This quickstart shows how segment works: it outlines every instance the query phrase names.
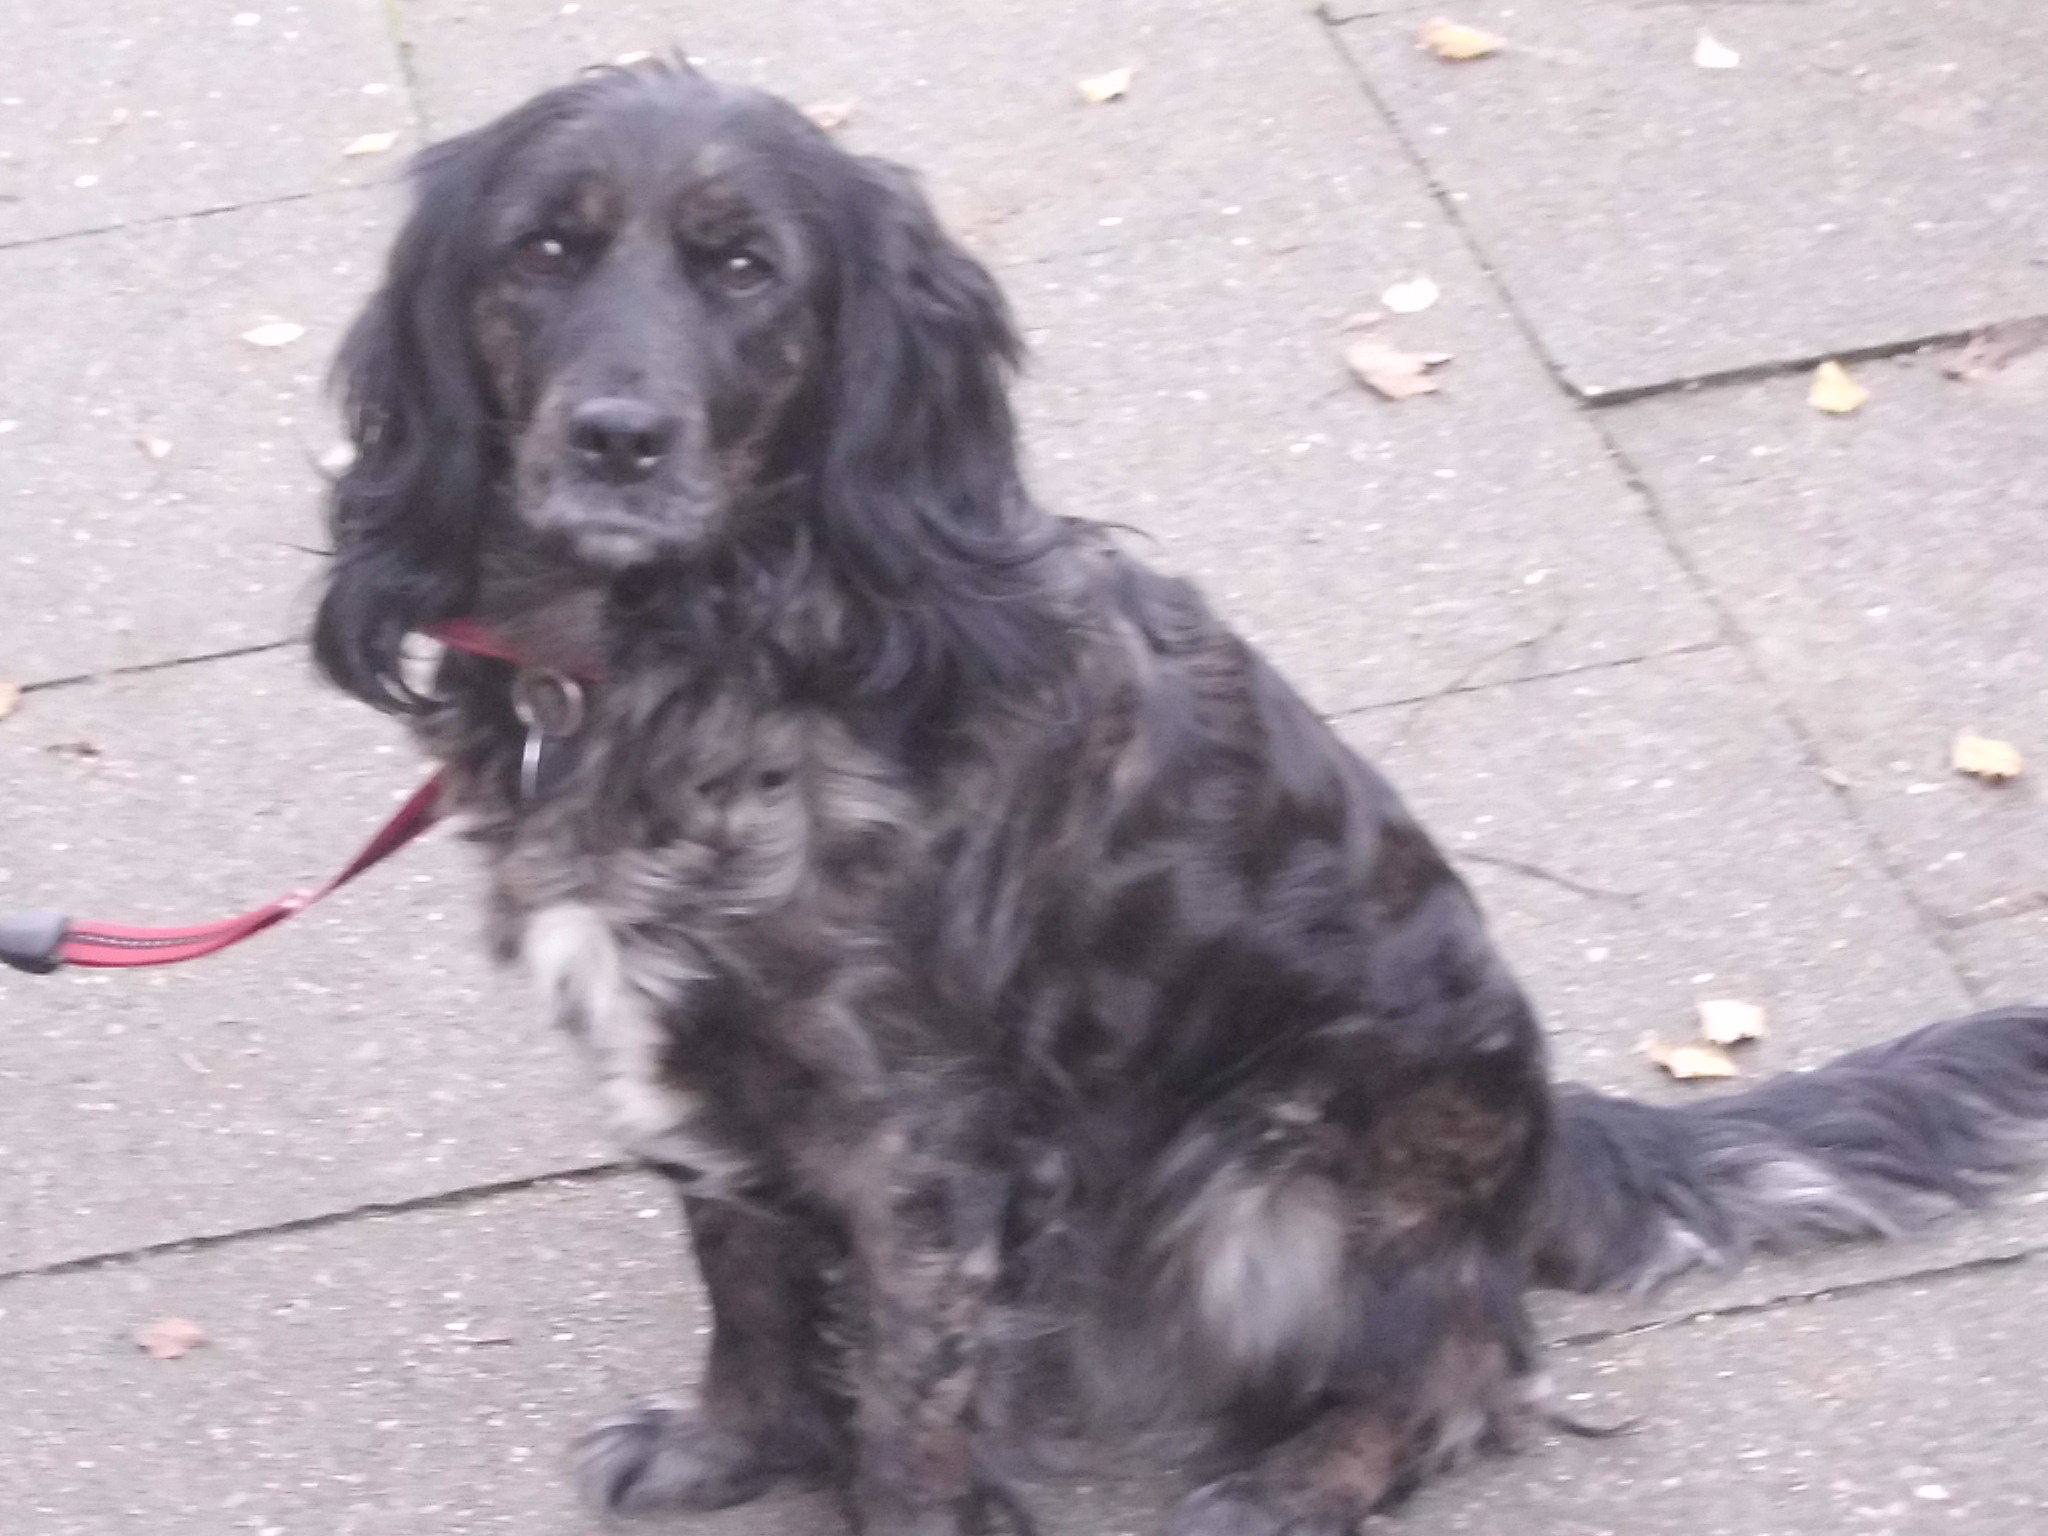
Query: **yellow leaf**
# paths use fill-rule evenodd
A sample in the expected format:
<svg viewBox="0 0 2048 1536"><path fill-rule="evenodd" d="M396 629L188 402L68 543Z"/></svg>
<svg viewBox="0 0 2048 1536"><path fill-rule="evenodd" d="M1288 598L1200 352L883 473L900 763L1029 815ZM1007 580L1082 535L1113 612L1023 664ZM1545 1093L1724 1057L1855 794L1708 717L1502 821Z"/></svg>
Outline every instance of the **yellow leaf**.
<svg viewBox="0 0 2048 1536"><path fill-rule="evenodd" d="M394 130L362 135L348 143L342 150L343 157L360 157L385 153L395 146L400 136L398 132Z"/></svg>
<svg viewBox="0 0 2048 1536"><path fill-rule="evenodd" d="M1389 311L1398 314L1418 313L1434 305L1440 296L1440 289L1427 275L1391 286L1381 297L1381 301Z"/></svg>
<svg viewBox="0 0 2048 1536"><path fill-rule="evenodd" d="M1857 411L1870 399L1869 392L1852 378L1839 362L1829 360L1820 364L1814 373L1808 400L1815 409L1829 414L1844 415Z"/></svg>
<svg viewBox="0 0 2048 1536"><path fill-rule="evenodd" d="M0 720L4 720L16 710L23 695L23 690L20 685L8 682L0 682Z"/></svg>
<svg viewBox="0 0 2048 1536"><path fill-rule="evenodd" d="M2007 781L2020 776L2024 767L2022 756L2012 744L1999 740L1964 734L1957 737L1952 749L1952 767L1958 772L1995 783Z"/></svg>
<svg viewBox="0 0 2048 1536"><path fill-rule="evenodd" d="M1739 67L1741 60L1739 52L1721 43L1710 35L1702 32L1698 40L1693 56L1693 62L1699 67L1709 69L1733 69Z"/></svg>
<svg viewBox="0 0 2048 1536"><path fill-rule="evenodd" d="M277 348L290 344L303 336L307 330L303 325L286 321L276 321L261 325L243 334L242 339L249 344L266 348Z"/></svg>
<svg viewBox="0 0 2048 1536"><path fill-rule="evenodd" d="M1419 43L1442 59L1455 62L1470 61L1493 54L1504 46L1504 40L1482 30L1437 17L1425 24L1419 32Z"/></svg>
<svg viewBox="0 0 2048 1536"><path fill-rule="evenodd" d="M1085 99L1092 104L1104 104L1121 98L1128 93L1134 77L1134 70L1128 66L1077 81L1077 88Z"/></svg>
<svg viewBox="0 0 2048 1536"><path fill-rule="evenodd" d="M1365 336L1347 345L1343 354L1347 365L1359 380L1390 400L1404 400L1419 395L1437 392L1439 386L1428 371L1451 361L1451 355L1442 353L1409 353L1378 337Z"/></svg>
<svg viewBox="0 0 2048 1536"><path fill-rule="evenodd" d="M1733 1078L1738 1075L1738 1068L1732 1058L1720 1046L1707 1042L1697 1041L1675 1046L1653 1040L1647 1048L1652 1061L1675 1079L1684 1080Z"/></svg>
<svg viewBox="0 0 2048 1536"><path fill-rule="evenodd" d="M1766 1011L1758 1006L1737 999L1703 1000L1698 1005L1701 1035L1706 1042L1720 1047L1764 1038L1768 1032Z"/></svg>
<svg viewBox="0 0 2048 1536"><path fill-rule="evenodd" d="M835 131L847 125L855 114L856 103L852 100L816 103L803 108L803 114L817 127L828 132Z"/></svg>

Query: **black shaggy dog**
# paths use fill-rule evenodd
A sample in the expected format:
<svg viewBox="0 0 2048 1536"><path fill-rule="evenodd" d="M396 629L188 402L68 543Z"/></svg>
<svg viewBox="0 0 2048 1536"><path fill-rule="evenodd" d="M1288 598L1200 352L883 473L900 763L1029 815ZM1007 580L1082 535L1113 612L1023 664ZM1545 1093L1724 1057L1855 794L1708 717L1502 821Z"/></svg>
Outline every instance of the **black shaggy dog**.
<svg viewBox="0 0 2048 1536"><path fill-rule="evenodd" d="M946 238L903 171L845 153L779 101L659 66L586 77L424 157L416 209L341 363L359 456L334 493L335 558L317 622L318 658L337 683L382 708L414 712L489 860L498 944L526 965L593 1062L626 1146L677 1185L717 1323L697 1407L646 1406L598 1427L579 1450L586 1489L608 1510L704 1509L748 1498L785 1472L834 1477L870 1536L950 1536L994 1507L1020 1515L1008 1486L1025 1447L1132 1415L1201 1429L1219 1474L1173 1517L1179 1536L1338 1536L1466 1448L1501 1441L1540 1404L1524 1289L1628 1287L1814 1235L1884 1233L1977 1194L2017 1160L2015 1132L2048 1110L2048 1010L2011 1010L1944 1025L1748 1093L1667 1111L1550 1085L1539 1028L1465 889L1395 796L1190 589L1123 556L1101 530L1042 512L1021 484L1005 387L1018 347L990 276ZM450 652L422 692L400 663L409 632L455 615L488 623L517 661Z"/></svg>

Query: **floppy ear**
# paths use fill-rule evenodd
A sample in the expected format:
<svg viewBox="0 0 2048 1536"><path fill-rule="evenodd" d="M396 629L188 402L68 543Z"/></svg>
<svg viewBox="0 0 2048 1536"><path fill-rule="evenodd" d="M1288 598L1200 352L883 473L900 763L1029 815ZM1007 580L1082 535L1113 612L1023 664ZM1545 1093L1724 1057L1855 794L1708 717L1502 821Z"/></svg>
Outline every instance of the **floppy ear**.
<svg viewBox="0 0 2048 1536"><path fill-rule="evenodd" d="M409 710L423 705L399 674L399 650L409 630L460 610L470 596L479 521L486 515L499 453L468 332L466 301L474 266L467 236L483 193L475 138L454 141L425 154L416 169L416 204L392 251L382 287L353 326L336 361L335 377L357 457L331 488L328 518L334 553L314 625L314 656L336 684L382 709Z"/></svg>
<svg viewBox="0 0 2048 1536"><path fill-rule="evenodd" d="M819 480L824 539L878 616L868 680L883 690L919 675L963 684L1009 682L1039 668L1044 643L1038 569L1051 535L1050 521L1030 503L1021 483L1007 384L1021 352L1005 301L988 271L945 235L909 173L882 160L854 159L850 228L841 231L824 451Z"/></svg>
<svg viewBox="0 0 2048 1536"><path fill-rule="evenodd" d="M335 552L314 625L315 660L335 683L380 708L408 712L425 706L399 673L400 648L411 629L461 612L473 597L480 533L503 490L506 450L471 337L470 302L484 257L485 205L503 167L539 130L575 113L604 81L587 79L542 95L478 130L427 149L414 165L414 209L394 245L382 286L345 340L334 370L357 457L332 488L328 519Z"/></svg>

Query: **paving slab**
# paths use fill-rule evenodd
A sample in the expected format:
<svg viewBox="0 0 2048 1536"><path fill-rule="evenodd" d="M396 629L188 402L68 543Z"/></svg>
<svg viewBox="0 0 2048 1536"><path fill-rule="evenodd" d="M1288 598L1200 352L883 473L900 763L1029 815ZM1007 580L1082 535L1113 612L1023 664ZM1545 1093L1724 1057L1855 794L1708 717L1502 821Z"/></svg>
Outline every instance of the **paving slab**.
<svg viewBox="0 0 2048 1536"><path fill-rule="evenodd" d="M1741 656L1722 649L1366 712L1340 724L1341 733L1384 768L1470 881L1554 1032L1560 1071L1607 1087L1674 1100L1696 1092L1654 1072L1639 1048L1648 1033L1678 1039L1693 1029L1698 999L1731 996L1766 1006L1775 1027L1744 1061L1755 1074L1803 1068L1970 1005L1967 993L1894 884L1872 861L1857 827L1759 692Z"/></svg>
<svg viewBox="0 0 2048 1536"><path fill-rule="evenodd" d="M321 545L319 456L338 440L322 386L336 342L379 270L396 197L374 188L0 251L0 527L0 676L26 683L272 641L299 628ZM267 350L240 338L271 320L305 326L298 341Z"/></svg>
<svg viewBox="0 0 2048 1536"><path fill-rule="evenodd" d="M1553 1351L1548 1362L1571 1411L1597 1423L1640 1418L1633 1432L1601 1441L1552 1440L1517 1458L1485 1462L1434 1485L1380 1529L1417 1536L1511 1530L1551 1536L1929 1536L1948 1531L2017 1536L2039 1531L2048 1512L2048 1470L2039 1454L2040 1381L2048 1366L2048 1338L2037 1325L2045 1266L2033 1262L1641 1334L1580 1349Z"/></svg>
<svg viewBox="0 0 2048 1536"><path fill-rule="evenodd" d="M984 0L942 25L922 0L728 0L679 8L646 0L577 5L550 0L407 0L402 27L427 117L437 135L477 123L585 65L644 51L682 50L717 75L808 102L854 102L848 144L904 161L925 175L949 220L985 257L1005 262L1190 232L1254 214L1264 235L1322 236L1420 215L1419 185L1308 11L1293 0L1191 0L1187 3L1098 5L1078 0ZM1082 99L1075 82L1126 66L1135 72L1126 98L1095 107Z"/></svg>
<svg viewBox="0 0 2048 1536"><path fill-rule="evenodd" d="M1861 832L1732 652L1719 651L1513 685L1358 715L1340 725L1345 737L1380 763L1475 888L1503 947L1550 1026L1558 1075L1649 1101L1679 1103L1715 1090L1668 1080L1646 1060L1642 1044L1653 1035L1675 1042L1693 1034L1697 1001L1726 996L1764 1005L1773 1033L1741 1055L1746 1078L1805 1068L1976 1005L1895 884L1873 863ZM1648 1300L1611 1298L1553 1303L1544 1314L1553 1337L1603 1331L2048 1247L2048 1196L2024 1182L1989 1211L1967 1214L1903 1243L1854 1245L1679 1286Z"/></svg>
<svg viewBox="0 0 2048 1536"><path fill-rule="evenodd" d="M1708 644L1718 628L1602 443L1546 381L1476 270L1433 223L1277 249L1255 236L1215 236L1071 256L1009 269L1004 275L1035 353L1023 397L1025 433L1040 497L1057 510L1130 525L1155 537L1132 545L1138 554L1187 573L1326 710L1335 711L1490 681ZM1395 405L1358 388L1341 363L1342 325L1401 272L1437 272L1446 297L1400 327L1404 345L1455 354L1440 394Z"/></svg>
<svg viewBox="0 0 2048 1536"><path fill-rule="evenodd" d="M18 1427L0 1467L0 1501L32 1536L97 1536L143 1529L164 1536L270 1531L275 1536L455 1536L595 1536L604 1526L573 1508L562 1463L566 1445L595 1420L643 1394L686 1390L700 1369L708 1315L682 1253L673 1204L653 1180L638 1175L586 1186L550 1185L452 1208L405 1213L78 1273L0 1283L0 1322L16 1342L0 1395L0 1419ZM1169 1480L1141 1471L1061 1485L1044 1503L1050 1529L1062 1533L1150 1530ZM846 1529L829 1496L787 1491L736 1511L661 1526L716 1536L833 1536ZM177 1361L149 1360L132 1343L136 1331L168 1316L198 1322L212 1342Z"/></svg>
<svg viewBox="0 0 2048 1536"><path fill-rule="evenodd" d="M594 1162L609 1156L570 1048L543 1024L519 987L488 972L477 934L477 880L467 848L438 835L299 919L211 959L160 970L0 975L0 1270L274 1223ZM8 808L0 859L0 911L45 907L112 921L187 923L231 915L333 874L423 775L393 725L315 686L302 654L289 650L32 693L0 727L0 794Z"/></svg>
<svg viewBox="0 0 2048 1536"><path fill-rule="evenodd" d="M1963 928L1950 939L1967 973L1983 998L1993 1002L2039 1002L2048 999L2048 908Z"/></svg>
<svg viewBox="0 0 2048 1536"><path fill-rule="evenodd" d="M636 1394L689 1381L701 1348L702 1309L678 1262L673 1205L646 1181L624 1180L598 1186L545 1188L458 1208L411 1213L55 1277L31 1277L0 1285L0 1319L16 1342L0 1401L12 1438L0 1472L0 1499L23 1536L274 1532L281 1536L406 1536L513 1531L525 1536L593 1530L571 1509L561 1462L570 1437ZM134 1345L134 1333L168 1316L198 1323L210 1342L179 1360L151 1360Z"/></svg>
<svg viewBox="0 0 2048 1536"><path fill-rule="evenodd" d="M2039 771L1995 787L1956 775L1948 766L1952 739L1964 731L2012 741L2040 767L2048 764L2048 603L2048 523L2037 513L2048 486L2048 349L1977 381L1947 378L1959 355L1940 351L1856 369L1873 401L1851 419L1826 418L1805 404L1806 380L1792 377L1644 402L1602 416L1651 489L1667 525L1743 631L1773 687L1786 698L1907 881L1924 901L1952 920L2011 910L2048 899L2048 805Z"/></svg>
<svg viewBox="0 0 2048 1536"><path fill-rule="evenodd" d="M396 51L380 0L178 0L99 0L89 6L37 0L9 17L7 74L0 97L0 245L351 185L389 176L396 154L416 142ZM364 134L396 132L394 150L383 155L345 155L344 149Z"/></svg>
<svg viewBox="0 0 2048 1536"><path fill-rule="evenodd" d="M1511 40L1500 55L1453 66L1415 47L1416 11L1361 19L1338 29L1344 45L1460 211L1553 358L1576 388L1593 397L1756 365L1892 344L2048 310L2048 103L2031 84L2048 40L2048 16L2034 0L1827 0L1812 4L1643 5L1624 0L1474 0L1456 16ZM1691 61L1702 28L1742 56L1739 69L1702 69Z"/></svg>

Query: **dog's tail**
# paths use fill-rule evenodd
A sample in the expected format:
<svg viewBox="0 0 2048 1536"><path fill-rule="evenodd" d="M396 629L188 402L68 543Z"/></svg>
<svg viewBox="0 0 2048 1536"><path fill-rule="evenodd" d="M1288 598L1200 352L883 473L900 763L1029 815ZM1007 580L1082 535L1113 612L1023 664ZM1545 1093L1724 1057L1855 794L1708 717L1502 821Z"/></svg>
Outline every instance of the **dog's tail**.
<svg viewBox="0 0 2048 1536"><path fill-rule="evenodd" d="M1895 1235L1942 1213L1981 1203L1999 1183L2036 1161L2048 1132L2048 1008L2014 1006L1930 1026L1895 1041L1850 1054L1814 1071L1783 1075L1748 1091L1673 1107L1651 1106L1569 1087L1558 1095L1553 1159L1536 1236L1535 1270L1538 1283L1573 1290L1650 1289L1694 1266L1731 1268L1752 1252L1789 1250L1833 1239Z"/></svg>

